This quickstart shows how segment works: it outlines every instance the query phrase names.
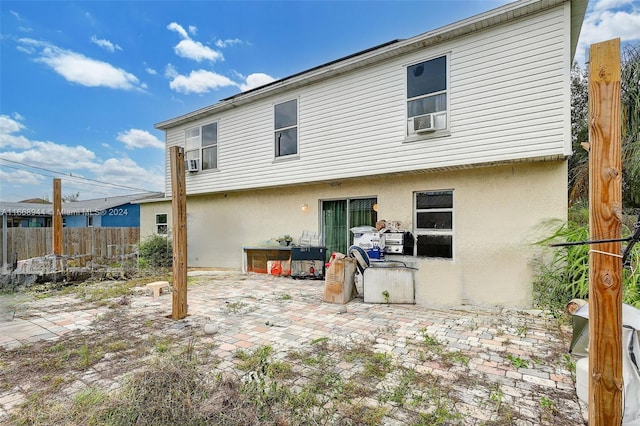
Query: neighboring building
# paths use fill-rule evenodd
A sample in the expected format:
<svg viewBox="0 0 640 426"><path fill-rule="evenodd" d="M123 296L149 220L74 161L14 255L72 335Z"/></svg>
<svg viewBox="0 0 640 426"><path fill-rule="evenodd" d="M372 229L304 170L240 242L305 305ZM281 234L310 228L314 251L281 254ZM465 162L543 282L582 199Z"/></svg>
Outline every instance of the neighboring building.
<svg viewBox="0 0 640 426"><path fill-rule="evenodd" d="M140 206L134 202L148 198L157 198L162 193L145 193L64 203L62 205L63 226L68 227L140 227ZM53 205L40 203L10 202L0 202L0 212L8 228L15 227L50 227L52 223Z"/></svg>
<svg viewBox="0 0 640 426"><path fill-rule="evenodd" d="M185 147L188 171L186 178L187 199L188 265L242 268L242 245L252 245L287 234L298 237L305 231L318 232L328 251L345 251L353 238L350 227L375 224L377 220L398 221L417 238L412 253L386 257L402 260L419 268L415 275L415 300L422 305L454 305L461 304L529 306L531 302L531 259L535 252L531 243L540 237L540 224L551 218L567 219L567 157L571 154L570 121L570 69L587 4L586 0L522 0L405 40L396 40L225 99L215 104L155 125L166 132L167 159L170 146ZM166 167L166 199L142 202L141 237L170 229L170 169Z"/></svg>

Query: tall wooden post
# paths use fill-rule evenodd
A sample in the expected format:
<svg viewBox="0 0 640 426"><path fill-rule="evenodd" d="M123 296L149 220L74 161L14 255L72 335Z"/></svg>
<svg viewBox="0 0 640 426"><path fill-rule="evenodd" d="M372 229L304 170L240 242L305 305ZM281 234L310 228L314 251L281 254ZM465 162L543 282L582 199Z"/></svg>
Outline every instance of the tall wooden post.
<svg viewBox="0 0 640 426"><path fill-rule="evenodd" d="M53 201L52 224L53 227L52 232L52 244L53 254L57 256L62 255L62 206L61 183L61 179L55 178L53 181Z"/></svg>
<svg viewBox="0 0 640 426"><path fill-rule="evenodd" d="M589 91L589 137L590 141L589 176L590 239L615 239L621 237L622 201L621 141L620 54L620 39L590 45ZM621 242L592 244L590 253L589 312L589 424L601 426L620 425L622 417L622 309L621 301L622 281Z"/></svg>
<svg viewBox="0 0 640 426"><path fill-rule="evenodd" d="M170 157L172 192L172 224L173 246L173 270L172 317L175 321L187 317L187 235L186 212L186 193L184 151L182 147L174 146L170 148Z"/></svg>

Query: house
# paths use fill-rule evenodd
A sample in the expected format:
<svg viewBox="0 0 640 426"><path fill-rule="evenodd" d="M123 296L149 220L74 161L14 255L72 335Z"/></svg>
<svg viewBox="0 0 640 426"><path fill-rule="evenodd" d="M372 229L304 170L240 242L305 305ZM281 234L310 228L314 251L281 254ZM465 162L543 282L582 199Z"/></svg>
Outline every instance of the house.
<svg viewBox="0 0 640 426"><path fill-rule="evenodd" d="M157 198L162 193L144 193L64 203L62 207L63 226L69 227L140 227L140 206L134 202L147 198ZM53 204L22 202L0 202L0 211L3 217L3 226L7 228L16 227L52 227Z"/></svg>
<svg viewBox="0 0 640 426"><path fill-rule="evenodd" d="M156 124L166 135L167 157L172 146L185 148L189 266L242 268L242 249L287 234L298 237L305 231L317 232L328 252L345 252L354 237L349 228L385 220L398 223L416 238L412 252L386 256L415 266L415 302L422 305L452 306L461 304L531 306L532 242L541 237L540 225L549 218L567 219L567 158L570 154L570 70L587 4L587 0L522 0L411 38L389 42L225 99L217 103ZM141 203L141 236L167 232L171 222L171 184L169 166L166 169L166 198Z"/></svg>

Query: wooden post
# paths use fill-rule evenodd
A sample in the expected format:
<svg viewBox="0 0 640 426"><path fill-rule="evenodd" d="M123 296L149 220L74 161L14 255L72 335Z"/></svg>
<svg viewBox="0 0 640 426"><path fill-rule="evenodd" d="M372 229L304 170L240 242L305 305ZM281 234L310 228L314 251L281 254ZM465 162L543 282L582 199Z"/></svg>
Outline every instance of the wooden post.
<svg viewBox="0 0 640 426"><path fill-rule="evenodd" d="M53 201L52 224L53 228L52 237L52 244L53 254L57 256L62 255L62 210L61 179L55 178L53 181Z"/></svg>
<svg viewBox="0 0 640 426"><path fill-rule="evenodd" d="M182 147L174 146L170 148L170 156L172 191L172 224L173 246L173 270L172 317L175 321L187 317L187 235L186 212L186 193L184 151Z"/></svg>
<svg viewBox="0 0 640 426"><path fill-rule="evenodd" d="M621 142L620 53L620 39L590 45L589 93L589 134L590 144L589 167L589 191L590 239L613 239L621 237L622 202ZM621 242L592 244L589 259L590 274L589 293L589 424L601 426L620 425L622 417L622 301L622 281Z"/></svg>

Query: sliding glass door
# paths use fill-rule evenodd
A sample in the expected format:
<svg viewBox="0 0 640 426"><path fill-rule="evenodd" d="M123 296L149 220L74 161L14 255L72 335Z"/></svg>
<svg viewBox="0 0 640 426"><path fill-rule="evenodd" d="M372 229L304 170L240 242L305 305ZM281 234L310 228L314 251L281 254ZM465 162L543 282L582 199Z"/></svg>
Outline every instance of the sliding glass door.
<svg viewBox="0 0 640 426"><path fill-rule="evenodd" d="M376 198L360 198L358 199L347 199L322 201L322 233L324 240L324 246L327 247L327 256L334 252L339 252L347 255L347 248L352 244L353 236L349 229L358 226L374 226L377 221Z"/></svg>

